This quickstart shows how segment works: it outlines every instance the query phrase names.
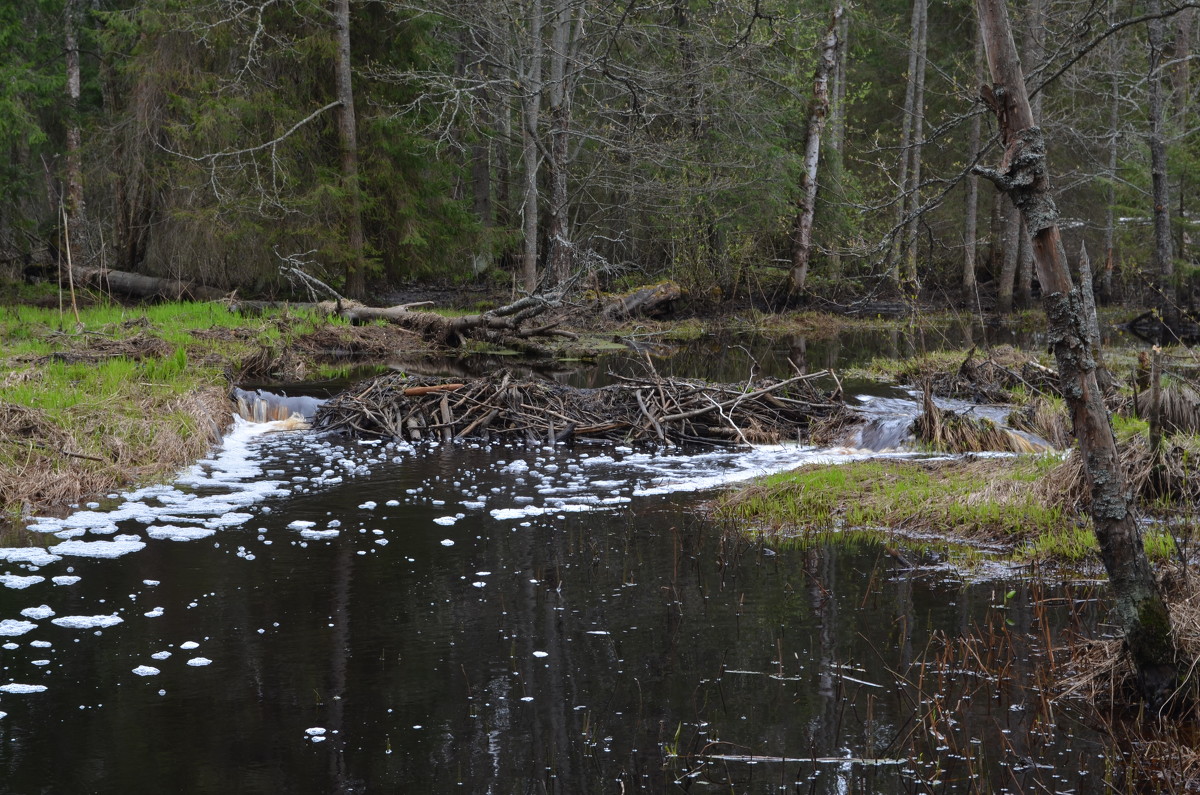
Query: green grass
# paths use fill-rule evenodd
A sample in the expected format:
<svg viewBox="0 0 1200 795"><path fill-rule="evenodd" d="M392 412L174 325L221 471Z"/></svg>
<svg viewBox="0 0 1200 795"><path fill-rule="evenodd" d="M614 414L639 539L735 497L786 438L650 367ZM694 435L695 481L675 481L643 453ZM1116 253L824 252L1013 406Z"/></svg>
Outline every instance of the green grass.
<svg viewBox="0 0 1200 795"><path fill-rule="evenodd" d="M230 312L220 304L177 302L132 308L109 304L80 308L78 328L73 313L22 305L0 306L0 410L6 405L33 410L22 419L35 424L32 433L0 428L0 515L14 516L25 502L38 509L54 502L77 501L86 489L109 489L129 482L161 477L202 452L210 442L211 423L201 417L222 404L229 369L263 347L275 349L320 327L346 324L344 320L290 308L250 318ZM32 484L31 471L45 482Z"/></svg>
<svg viewBox="0 0 1200 795"><path fill-rule="evenodd" d="M1018 538L1047 531L1068 520L1061 508L1042 505L1024 488L997 489L998 481L1025 486L1043 475L1057 460L1028 456L1010 463L987 460L958 465L876 460L833 466L808 467L774 476L724 502L720 509L723 514L787 532L828 529L835 524L850 528L883 528L906 527L915 531L950 532L965 538Z"/></svg>
<svg viewBox="0 0 1200 795"><path fill-rule="evenodd" d="M930 536L938 536L959 564L973 561L971 542L1003 543L1012 561L1052 561L1070 565L1097 561L1098 547L1089 519L1047 503L1034 486L1060 464L1054 456L1019 456L1011 459L941 462L871 460L832 466L815 466L770 476L719 501L716 514L737 524L744 533L783 547L837 538L840 543L886 542L898 535L906 546L928 546ZM1164 531L1154 527L1143 536L1150 560L1167 560L1175 553L1174 540Z"/></svg>

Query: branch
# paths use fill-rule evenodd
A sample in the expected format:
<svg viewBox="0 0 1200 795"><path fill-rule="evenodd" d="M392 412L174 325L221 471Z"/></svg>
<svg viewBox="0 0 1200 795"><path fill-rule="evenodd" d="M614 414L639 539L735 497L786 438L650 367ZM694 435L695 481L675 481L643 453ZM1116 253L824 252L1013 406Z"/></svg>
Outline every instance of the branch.
<svg viewBox="0 0 1200 795"><path fill-rule="evenodd" d="M253 153L274 147L281 143L304 126L326 111L341 105L341 100L334 100L295 124L287 131L273 140L251 147L238 150L210 153L199 156L193 156L174 151L161 144L156 142L158 147L171 154L195 162L207 162L213 166L219 158L232 157Z"/></svg>

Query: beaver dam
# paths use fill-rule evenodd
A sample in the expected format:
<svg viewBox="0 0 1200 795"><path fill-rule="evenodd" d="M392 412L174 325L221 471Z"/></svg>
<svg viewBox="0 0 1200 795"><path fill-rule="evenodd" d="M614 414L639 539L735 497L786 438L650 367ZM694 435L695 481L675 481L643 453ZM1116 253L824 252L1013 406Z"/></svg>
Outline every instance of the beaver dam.
<svg viewBox="0 0 1200 795"><path fill-rule="evenodd" d="M745 445L809 439L816 429L839 423L852 414L842 401L840 385L828 394L815 385L819 379L836 380L829 370L778 380L763 380L734 385L673 378L634 378L619 376L619 383L599 388L576 388L548 382L518 381L509 373L451 383L434 377L392 374L377 377L326 402L317 412L313 427L349 435L415 440L500 437L553 442L583 438L631 443Z"/></svg>

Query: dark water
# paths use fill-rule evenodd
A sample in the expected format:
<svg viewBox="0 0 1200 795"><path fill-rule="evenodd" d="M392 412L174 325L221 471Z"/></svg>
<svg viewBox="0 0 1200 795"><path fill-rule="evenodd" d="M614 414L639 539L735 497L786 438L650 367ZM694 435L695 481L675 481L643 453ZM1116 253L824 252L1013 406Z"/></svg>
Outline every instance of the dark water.
<svg viewBox="0 0 1200 795"><path fill-rule="evenodd" d="M116 531L146 545L115 559L65 556L42 566L0 561L0 573L48 578L23 589L0 588L0 620L29 621L35 628L5 637L0 682L45 686L41 693L0 692L0 792L493 792L498 793L1047 791L1102 792L1105 760L1098 741L1062 707L1049 717L1041 711L1026 649L1097 617L1092 587L1040 585L1019 575L969 584L951 572L911 568L889 549L853 544L773 551L726 538L697 506L712 493L680 491L690 482L741 469L733 458L687 460L604 448L402 447L332 443L303 434L256 435L210 466L217 475L127 499ZM1003 660L1016 639L1006 678L990 682L953 655L937 661L941 641L981 633L989 639L975 653ZM104 629L74 629L20 612L45 605L58 617L116 615L122 622ZM83 542L114 539L99 516L76 522ZM216 532L189 542L158 539L173 527ZM188 514L192 494L231 502ZM273 495L247 495L247 484L276 481ZM81 578L75 584L53 584L63 574Z"/></svg>

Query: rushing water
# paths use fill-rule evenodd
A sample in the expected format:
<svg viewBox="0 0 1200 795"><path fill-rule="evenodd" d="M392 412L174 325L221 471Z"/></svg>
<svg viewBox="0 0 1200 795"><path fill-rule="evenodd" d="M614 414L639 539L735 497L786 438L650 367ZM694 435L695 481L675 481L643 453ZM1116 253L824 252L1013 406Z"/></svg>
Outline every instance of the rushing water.
<svg viewBox="0 0 1200 795"><path fill-rule="evenodd" d="M364 444L238 422L222 449L172 484L114 497L64 519L38 521L45 551L1 550L0 759L4 792L592 792L673 791L802 792L1017 791L1039 782L1051 791L1102 792L1105 761L1096 739L1060 713L1056 725L1037 717L1027 658L1013 664L1014 684L995 686L950 663L918 670L961 681L954 704L916 684L915 668L936 632L955 637L997 623L1019 637L1052 637L1095 609L1089 587L1045 587L1020 576L973 582L934 567L915 570L889 549L849 544L774 551L730 539L697 508L715 487L808 460L837 460L863 454L777 446L748 453L667 454L610 447ZM928 721L933 705L952 716Z"/></svg>

